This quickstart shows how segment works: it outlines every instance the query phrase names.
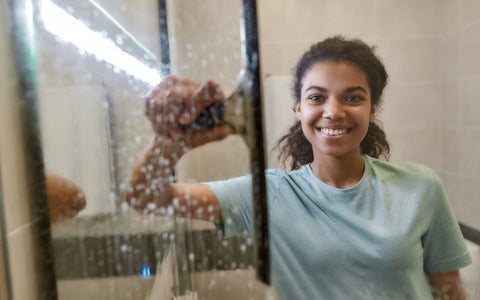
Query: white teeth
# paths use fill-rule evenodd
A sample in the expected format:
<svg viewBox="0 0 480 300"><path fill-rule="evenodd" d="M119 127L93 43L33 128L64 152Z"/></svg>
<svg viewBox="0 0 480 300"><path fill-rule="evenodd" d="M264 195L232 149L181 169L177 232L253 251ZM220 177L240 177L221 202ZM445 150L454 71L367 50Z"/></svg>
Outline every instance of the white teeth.
<svg viewBox="0 0 480 300"><path fill-rule="evenodd" d="M329 135L334 136L344 134L347 132L347 129L335 129L325 128L321 128L321 132L326 134Z"/></svg>

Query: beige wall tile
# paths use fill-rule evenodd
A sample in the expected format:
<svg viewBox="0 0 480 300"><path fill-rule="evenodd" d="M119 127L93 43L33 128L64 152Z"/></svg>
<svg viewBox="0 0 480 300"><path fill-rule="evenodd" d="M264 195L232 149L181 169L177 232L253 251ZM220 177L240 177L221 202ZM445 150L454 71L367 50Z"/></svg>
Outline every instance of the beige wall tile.
<svg viewBox="0 0 480 300"><path fill-rule="evenodd" d="M477 217L480 215L480 205L478 205L480 199L478 195L480 194L480 180L449 173L446 173L442 176L446 191L456 216L459 221L475 228L480 228L480 218Z"/></svg>
<svg viewBox="0 0 480 300"><path fill-rule="evenodd" d="M373 0L367 0L348 1L328 0L323 1L301 0L288 0L286 4L287 14L286 20L287 28L287 41L295 42L304 41L312 42L320 40L325 36L329 36L335 34L343 34L351 36L360 37L370 36L373 31Z"/></svg>
<svg viewBox="0 0 480 300"><path fill-rule="evenodd" d="M478 23L479 20L480 22L480 2L476 0L461 0L462 9L461 12L461 19L463 22L463 24L468 25L474 23Z"/></svg>
<svg viewBox="0 0 480 300"><path fill-rule="evenodd" d="M459 77L460 71L460 35L458 31L453 32L453 33L445 35L438 39L438 60L437 65L439 73L439 79L451 80Z"/></svg>
<svg viewBox="0 0 480 300"><path fill-rule="evenodd" d="M462 80L462 87L463 91L462 95L463 101L463 124L464 126L480 128L480 101L478 101L478 96L480 93L480 75L475 75Z"/></svg>
<svg viewBox="0 0 480 300"><path fill-rule="evenodd" d="M443 169L447 172L461 174L462 170L462 160L464 160L463 153L462 149L464 149L463 130L459 129L446 129L444 132L444 137L442 141L442 146L443 154L442 152L443 162Z"/></svg>
<svg viewBox="0 0 480 300"><path fill-rule="evenodd" d="M381 39L418 37L428 37L435 36L438 32L438 4L437 0L424 0L420 1L412 0L397 1L393 0L388 0L384 1L376 1L375 10L375 29L377 33L377 37Z"/></svg>
<svg viewBox="0 0 480 300"><path fill-rule="evenodd" d="M440 82L439 95L439 100L443 106L442 111L442 123L445 128L457 128L462 125L463 110L461 84L459 80Z"/></svg>
<svg viewBox="0 0 480 300"><path fill-rule="evenodd" d="M278 151L272 151L275 144L280 137L287 133L289 127L295 122L296 118L295 114L292 109L295 102L290 90L290 86L292 78L291 76L277 76L264 79L264 96L263 100L264 114L264 124L265 140L266 144L265 148L267 156L267 168L281 168L282 166L277 159Z"/></svg>
<svg viewBox="0 0 480 300"><path fill-rule="evenodd" d="M288 13L287 14L286 4L288 0L269 0L265 1L257 1L258 28L259 36L261 44L268 43L284 43L288 40L286 38L287 26L286 21Z"/></svg>
<svg viewBox="0 0 480 300"><path fill-rule="evenodd" d="M42 277L47 278L48 274L41 275L37 251L38 245L36 239L38 222L30 222L12 231L8 235L8 247L10 258L11 274L13 298L16 300L24 300L47 299L50 292L45 290L41 283Z"/></svg>
<svg viewBox="0 0 480 300"><path fill-rule="evenodd" d="M461 160L462 166L462 175L473 179L480 180L480 151L477 150L480 149L480 128L478 129L463 129L461 134L462 142L462 156Z"/></svg>
<svg viewBox="0 0 480 300"><path fill-rule="evenodd" d="M462 76L476 75L480 75L480 61L478 58L478 53L480 53L480 22L474 26L468 28L462 31L461 48L461 67L460 71Z"/></svg>
<svg viewBox="0 0 480 300"><path fill-rule="evenodd" d="M439 129L441 126L443 105L440 99L441 96L440 85L435 83L429 84L392 84L385 92L383 109L380 114L380 117L383 121L385 127L393 130L400 129Z"/></svg>
<svg viewBox="0 0 480 300"><path fill-rule="evenodd" d="M289 71L288 73L282 74L285 75L291 75L290 71L294 69L298 61L305 52L309 49L311 45L322 40L324 38L326 38L326 36L322 36L318 38L318 39L300 42L290 42L285 45L286 57L286 61L285 63L286 67Z"/></svg>
<svg viewBox="0 0 480 300"><path fill-rule="evenodd" d="M407 83L430 82L438 80L439 76L438 67L437 68L439 54L438 53L438 40L434 38L426 38L422 39L411 39L389 40L378 41L378 52L384 63L390 75L390 82L401 83Z"/></svg>
<svg viewBox="0 0 480 300"><path fill-rule="evenodd" d="M422 163L432 168L437 172L441 171L443 166L442 159L442 130L438 129L421 129L390 130L386 129L387 138L390 143L391 149L391 161L409 161Z"/></svg>
<svg viewBox="0 0 480 300"><path fill-rule="evenodd" d="M462 4L462 0L436 0L437 10L437 17L433 21L436 26L437 26L439 35L447 32L457 31L461 23Z"/></svg>
<svg viewBox="0 0 480 300"><path fill-rule="evenodd" d="M262 78L269 76L281 76L285 74L289 74L290 69L286 64L287 61L286 56L286 50L285 44L271 44L263 43L260 48L261 62L261 68Z"/></svg>

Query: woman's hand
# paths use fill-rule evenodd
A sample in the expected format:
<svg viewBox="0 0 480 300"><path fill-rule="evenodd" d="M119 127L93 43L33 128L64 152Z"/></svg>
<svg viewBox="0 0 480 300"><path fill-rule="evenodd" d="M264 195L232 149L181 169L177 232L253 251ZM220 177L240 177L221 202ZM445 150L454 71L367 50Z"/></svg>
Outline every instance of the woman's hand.
<svg viewBox="0 0 480 300"><path fill-rule="evenodd" d="M73 183L65 178L50 172L45 172L46 184L46 188L49 206L50 219L51 223L75 217L79 212L85 208L86 204L86 200L82 189Z"/></svg>
<svg viewBox="0 0 480 300"><path fill-rule="evenodd" d="M214 101L221 101L225 98L224 94L218 85L212 81L207 81L201 84L188 79L180 79L174 76L167 76L160 84L155 87L146 100L145 113L150 122L155 133L169 141L180 143L189 148L197 147L212 141L219 140L234 132L232 128L225 126L217 126L213 128L200 131L186 128L185 126L191 123L196 119L203 109L209 105Z"/></svg>

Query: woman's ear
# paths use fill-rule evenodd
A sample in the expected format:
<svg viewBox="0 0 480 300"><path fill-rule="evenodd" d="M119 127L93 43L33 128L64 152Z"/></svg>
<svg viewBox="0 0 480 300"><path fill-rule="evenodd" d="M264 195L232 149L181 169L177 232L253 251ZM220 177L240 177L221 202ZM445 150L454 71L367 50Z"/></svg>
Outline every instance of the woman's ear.
<svg viewBox="0 0 480 300"><path fill-rule="evenodd" d="M375 115L375 107L372 106L371 112L369 120L371 121L369 122L373 122Z"/></svg>
<svg viewBox="0 0 480 300"><path fill-rule="evenodd" d="M296 114L298 120L301 120L301 116L300 103L297 103L294 108L294 110Z"/></svg>

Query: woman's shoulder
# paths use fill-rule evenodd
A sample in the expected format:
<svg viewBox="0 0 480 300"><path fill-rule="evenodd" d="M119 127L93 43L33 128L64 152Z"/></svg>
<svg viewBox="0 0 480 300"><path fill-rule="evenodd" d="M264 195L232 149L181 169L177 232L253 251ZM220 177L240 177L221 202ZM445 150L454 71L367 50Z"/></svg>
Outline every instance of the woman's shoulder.
<svg viewBox="0 0 480 300"><path fill-rule="evenodd" d="M386 161L366 156L366 161L370 161L370 164L374 173L378 175L379 173L383 176L390 177L405 177L410 178L416 180L439 181L438 176L434 170L430 167L421 163L416 162L396 161L394 162Z"/></svg>
<svg viewBox="0 0 480 300"><path fill-rule="evenodd" d="M278 179L291 179L296 177L305 175L306 170L308 167L308 165L304 165L299 168L294 170L292 170L288 171L284 169L269 169L265 170L265 175L267 178Z"/></svg>

